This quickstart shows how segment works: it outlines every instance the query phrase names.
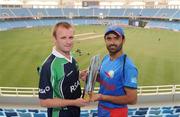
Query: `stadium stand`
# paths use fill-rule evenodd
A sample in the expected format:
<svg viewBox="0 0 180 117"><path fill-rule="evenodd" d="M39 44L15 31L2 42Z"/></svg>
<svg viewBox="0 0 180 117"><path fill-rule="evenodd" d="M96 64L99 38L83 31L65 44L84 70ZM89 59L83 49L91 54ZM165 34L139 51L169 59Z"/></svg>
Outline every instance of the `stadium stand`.
<svg viewBox="0 0 180 117"><path fill-rule="evenodd" d="M179 27L180 11L179 9L147 9L149 8L143 9L133 9L131 8L127 9L121 8L123 9L112 9L90 8L77 8L79 9L71 8L53 8L55 9L46 8L48 9L42 8L0 8L0 20L1 18L0 26L0 30L6 30L15 28L30 27L45 26L49 26L53 25L59 20L72 20L69 22L76 24L92 24L107 23L107 22L103 22L103 20L107 20L108 22L109 24L116 23L121 23L127 25L128 25L128 21L130 17L142 18L148 22L146 27L151 28L158 28L174 30L179 31ZM18 18L18 20L14 20L14 18ZM151 18L155 18L155 20L151 20ZM114 17L114 19L108 19L111 18ZM7 19L9 20L4 20ZM176 19L175 21L173 20ZM123 22L118 22L121 21Z"/></svg>
<svg viewBox="0 0 180 117"><path fill-rule="evenodd" d="M147 117L180 117L180 111L179 113L180 107L178 106L161 106L159 107L137 107L129 108L128 111L128 117L138 117L142 116ZM1 108L0 111L0 116L9 117L15 116L22 117L47 117L47 114L45 109L30 109L26 108L22 109L16 108L15 109L9 108ZM92 108L94 109L82 109L80 114L81 116L82 117L97 117L97 108Z"/></svg>

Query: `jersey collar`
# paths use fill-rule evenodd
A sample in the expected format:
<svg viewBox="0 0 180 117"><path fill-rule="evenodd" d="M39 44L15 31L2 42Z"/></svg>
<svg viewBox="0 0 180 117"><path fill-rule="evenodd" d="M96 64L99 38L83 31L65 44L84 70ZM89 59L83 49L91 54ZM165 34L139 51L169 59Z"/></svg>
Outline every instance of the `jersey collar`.
<svg viewBox="0 0 180 117"><path fill-rule="evenodd" d="M63 58L67 60L68 62L72 63L72 55L70 55L70 59L69 59L60 53L54 48L56 47L53 47L52 52L52 54L59 58Z"/></svg>

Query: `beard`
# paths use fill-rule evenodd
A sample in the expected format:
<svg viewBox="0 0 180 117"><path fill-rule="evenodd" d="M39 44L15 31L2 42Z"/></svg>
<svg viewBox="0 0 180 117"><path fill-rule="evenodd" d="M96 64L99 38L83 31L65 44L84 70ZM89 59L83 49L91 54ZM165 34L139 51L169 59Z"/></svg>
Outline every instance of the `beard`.
<svg viewBox="0 0 180 117"><path fill-rule="evenodd" d="M114 44L112 44L108 46L106 46L109 52L109 54L113 55L117 53L122 50L123 45L122 42L119 46Z"/></svg>

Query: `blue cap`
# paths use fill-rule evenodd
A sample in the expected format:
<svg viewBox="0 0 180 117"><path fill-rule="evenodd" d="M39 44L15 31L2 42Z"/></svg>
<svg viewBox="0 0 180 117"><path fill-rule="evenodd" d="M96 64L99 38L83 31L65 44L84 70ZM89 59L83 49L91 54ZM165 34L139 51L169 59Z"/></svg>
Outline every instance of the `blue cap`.
<svg viewBox="0 0 180 117"><path fill-rule="evenodd" d="M117 33L119 36L123 36L124 37L125 36L124 33L123 29L119 26L115 25L117 26L110 26L107 28L104 36L106 36L108 33L113 32Z"/></svg>

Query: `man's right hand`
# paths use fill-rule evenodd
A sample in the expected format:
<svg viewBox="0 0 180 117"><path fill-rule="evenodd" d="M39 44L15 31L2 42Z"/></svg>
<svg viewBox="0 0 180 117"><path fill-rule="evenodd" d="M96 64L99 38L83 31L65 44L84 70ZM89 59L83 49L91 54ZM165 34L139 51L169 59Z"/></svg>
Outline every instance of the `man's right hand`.
<svg viewBox="0 0 180 117"><path fill-rule="evenodd" d="M81 107L85 106L89 104L89 101L85 100L82 98L77 98L79 99L75 99L75 106Z"/></svg>
<svg viewBox="0 0 180 117"><path fill-rule="evenodd" d="M88 70L84 70L80 71L80 78L82 81L86 81L87 76L88 74Z"/></svg>

